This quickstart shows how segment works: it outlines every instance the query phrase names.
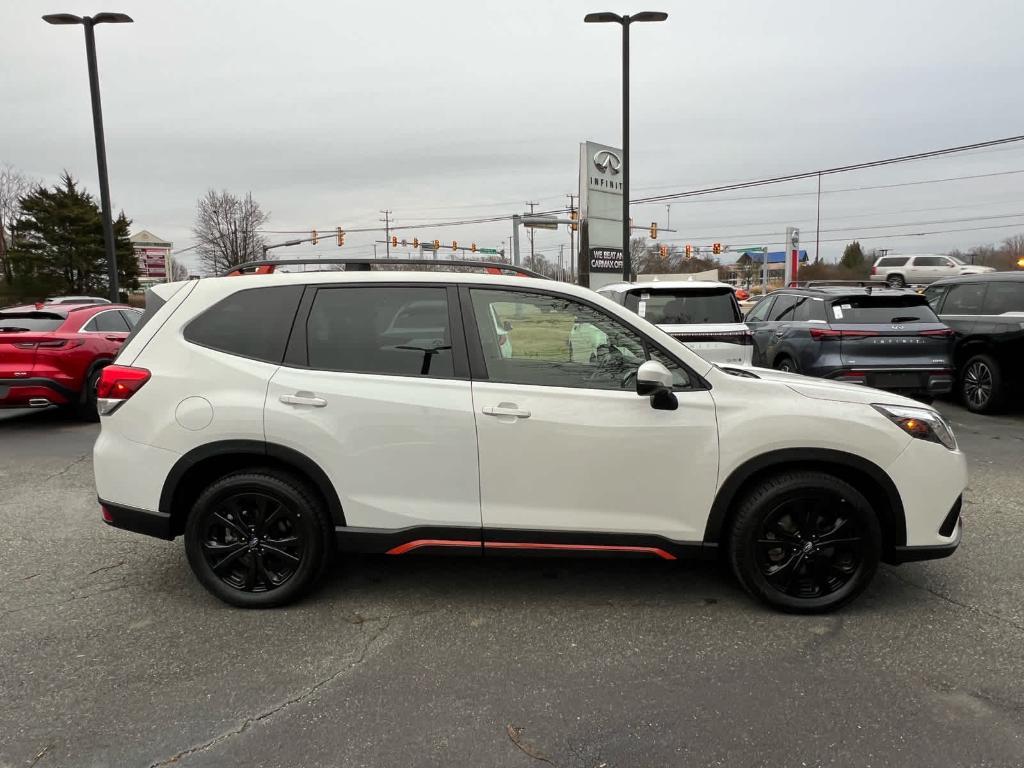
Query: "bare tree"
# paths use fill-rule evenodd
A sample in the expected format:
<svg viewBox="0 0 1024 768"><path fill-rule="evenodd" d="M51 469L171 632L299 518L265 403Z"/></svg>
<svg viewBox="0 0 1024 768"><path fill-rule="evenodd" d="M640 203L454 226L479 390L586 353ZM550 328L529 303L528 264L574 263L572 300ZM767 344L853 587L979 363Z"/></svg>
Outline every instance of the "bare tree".
<svg viewBox="0 0 1024 768"><path fill-rule="evenodd" d="M8 249L13 242L16 223L21 215L21 200L36 184L22 173L9 164L3 164L0 168L0 279L10 284L12 277L11 267L7 257Z"/></svg>
<svg viewBox="0 0 1024 768"><path fill-rule="evenodd" d="M196 249L201 266L207 274L217 274L239 264L262 258L262 248L264 240L257 230L270 218L248 192L244 197L238 197L225 190L219 193L211 188L197 203L196 217L193 227L193 235L199 244Z"/></svg>
<svg viewBox="0 0 1024 768"><path fill-rule="evenodd" d="M172 282L187 280L189 275L188 267L180 260L176 258L168 259L170 266L170 272L169 277Z"/></svg>

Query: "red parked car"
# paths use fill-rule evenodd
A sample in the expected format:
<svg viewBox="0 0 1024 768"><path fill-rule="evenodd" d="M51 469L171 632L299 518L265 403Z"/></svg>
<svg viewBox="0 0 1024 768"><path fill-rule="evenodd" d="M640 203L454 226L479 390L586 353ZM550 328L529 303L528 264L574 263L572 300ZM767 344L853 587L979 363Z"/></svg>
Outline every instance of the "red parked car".
<svg viewBox="0 0 1024 768"><path fill-rule="evenodd" d="M125 305L111 304L38 304L0 309L0 408L62 406L84 420L98 421L96 406L96 384L101 369L114 360L132 329L141 317L141 311Z"/></svg>

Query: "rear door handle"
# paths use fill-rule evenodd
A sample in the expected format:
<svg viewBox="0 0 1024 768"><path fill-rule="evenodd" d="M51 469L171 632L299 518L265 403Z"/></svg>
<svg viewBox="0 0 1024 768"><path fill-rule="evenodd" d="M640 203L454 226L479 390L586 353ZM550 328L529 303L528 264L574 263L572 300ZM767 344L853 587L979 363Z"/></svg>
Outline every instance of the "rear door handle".
<svg viewBox="0 0 1024 768"><path fill-rule="evenodd" d="M528 418L531 416L531 411L520 409L513 403L503 403L496 406L483 406L482 413L486 415L499 417Z"/></svg>
<svg viewBox="0 0 1024 768"><path fill-rule="evenodd" d="M121 343L125 341L126 337L122 336L112 335L107 335L105 338L110 341Z"/></svg>
<svg viewBox="0 0 1024 768"><path fill-rule="evenodd" d="M314 395L311 393L300 392L292 395L286 394L279 396L280 402L290 405L297 405L316 407L325 407L327 403L326 399Z"/></svg>

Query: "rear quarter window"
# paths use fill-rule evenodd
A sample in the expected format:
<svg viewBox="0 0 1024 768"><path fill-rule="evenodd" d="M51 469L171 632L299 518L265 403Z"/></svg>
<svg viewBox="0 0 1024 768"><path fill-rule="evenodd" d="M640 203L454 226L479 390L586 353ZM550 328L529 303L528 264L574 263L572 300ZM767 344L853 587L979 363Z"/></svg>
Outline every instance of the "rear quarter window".
<svg viewBox="0 0 1024 768"><path fill-rule="evenodd" d="M292 285L245 289L234 293L210 307L187 325L184 334L186 340L195 344L238 356L279 364L283 359L285 349L303 289L301 285Z"/></svg>

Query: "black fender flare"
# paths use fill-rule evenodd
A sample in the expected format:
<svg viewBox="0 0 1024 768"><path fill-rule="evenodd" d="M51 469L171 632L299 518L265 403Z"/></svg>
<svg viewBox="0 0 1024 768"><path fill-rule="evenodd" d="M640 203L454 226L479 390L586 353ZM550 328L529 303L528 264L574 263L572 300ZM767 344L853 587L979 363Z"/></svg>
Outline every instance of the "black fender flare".
<svg viewBox="0 0 1024 768"><path fill-rule="evenodd" d="M165 479L159 502L159 511L173 515L173 500L183 478L197 464L218 456L227 457L240 454L262 455L298 469L312 482L325 500L334 525L345 525L344 516L338 493L325 472L317 463L300 452L287 447L265 441L237 439L217 441L199 446L182 455L174 464Z"/></svg>
<svg viewBox="0 0 1024 768"><path fill-rule="evenodd" d="M884 511L883 526L889 530L889 546L902 546L906 544L906 521L902 500L894 482L882 468L870 461L854 454L830 449L792 448L772 451L750 458L735 469L719 487L707 521L703 540L705 544L717 544L721 542L724 524L739 492L748 480L773 467L792 469L825 470L831 467L847 470L854 474L869 477L881 491L888 508Z"/></svg>

